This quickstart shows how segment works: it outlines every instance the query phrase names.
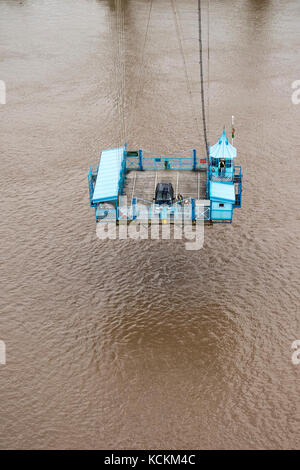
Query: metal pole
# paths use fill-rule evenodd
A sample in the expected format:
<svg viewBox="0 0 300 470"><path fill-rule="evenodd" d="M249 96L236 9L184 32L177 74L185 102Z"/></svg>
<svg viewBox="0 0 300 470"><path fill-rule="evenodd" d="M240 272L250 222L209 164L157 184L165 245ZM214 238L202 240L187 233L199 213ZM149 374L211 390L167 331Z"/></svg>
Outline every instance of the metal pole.
<svg viewBox="0 0 300 470"><path fill-rule="evenodd" d="M193 198L191 199L192 207L192 221L196 220L195 219L195 199Z"/></svg>
<svg viewBox="0 0 300 470"><path fill-rule="evenodd" d="M177 196L179 191L178 189L179 177L179 173L177 170L177 174L176 177L177 175L176 182L176 188L175 193L177 198Z"/></svg>
<svg viewBox="0 0 300 470"><path fill-rule="evenodd" d="M197 156L196 149L193 149L193 170L196 171L197 163L197 159L196 161Z"/></svg>
<svg viewBox="0 0 300 470"><path fill-rule="evenodd" d="M132 218L133 220L136 219L136 198L133 198L132 201Z"/></svg>
<svg viewBox="0 0 300 470"><path fill-rule="evenodd" d="M143 166L142 155L142 151L140 148L138 152L139 160L139 170L143 170Z"/></svg>

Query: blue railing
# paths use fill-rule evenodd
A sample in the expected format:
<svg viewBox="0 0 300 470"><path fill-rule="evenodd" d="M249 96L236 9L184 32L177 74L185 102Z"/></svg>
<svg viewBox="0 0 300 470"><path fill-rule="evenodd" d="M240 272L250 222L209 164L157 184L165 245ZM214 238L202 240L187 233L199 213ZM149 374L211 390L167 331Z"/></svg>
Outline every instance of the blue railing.
<svg viewBox="0 0 300 470"><path fill-rule="evenodd" d="M146 151L139 150L138 152L126 152L126 169L129 170L179 170L207 170L207 159L198 157L195 149L187 151L191 155L181 155L185 153L167 156Z"/></svg>
<svg viewBox="0 0 300 470"><path fill-rule="evenodd" d="M206 221L210 221L210 206L202 206L196 203L194 199L190 199L189 202L184 205L177 203L170 206L160 206L153 204L150 205L140 204L134 197L132 205L128 206L117 207L117 209L111 208L104 204L103 205L99 204L96 210L96 218L98 222L126 221L139 220L143 222L159 222L163 220L168 220L176 222L192 221L196 222L201 220Z"/></svg>
<svg viewBox="0 0 300 470"><path fill-rule="evenodd" d="M242 167L240 166L235 166L234 169L234 180L236 191L235 197L236 197L235 203L233 207L237 207L240 208L242 203L242 176L243 178L242 171Z"/></svg>
<svg viewBox="0 0 300 470"><path fill-rule="evenodd" d="M117 213L115 209L108 209L99 205L96 211L96 218L97 222L101 222L116 221L116 213Z"/></svg>
<svg viewBox="0 0 300 470"><path fill-rule="evenodd" d="M95 184L97 176L98 170L98 165L91 165L89 171L88 179L89 185L89 195L90 203L91 207L96 207L96 204L92 202Z"/></svg>
<svg viewBox="0 0 300 470"><path fill-rule="evenodd" d="M167 219L173 220L177 223L181 219L195 222L200 220L211 221L211 211L210 206L199 206L194 199L190 198L185 204L177 203L167 206L160 206L154 205L152 201L146 201L135 198L131 201L131 205L127 207L117 207L117 209L97 203L93 203L93 195L98 172L98 165L90 167L88 179L89 183L89 191L90 205L95 208L95 212L97 221L117 221L126 220L131 221L137 219L146 219L150 222L155 219L159 221ZM232 169L232 175L225 177L218 177L216 171L212 173L212 167L207 165L207 158L199 158L195 149L190 150L179 154L166 156L147 151L125 151L125 157L120 177L119 194L121 194L124 186L125 174L126 170L162 170L166 169L173 170L205 170L207 173L207 197L209 200L209 183L211 179L235 184L235 203L232 207L241 207L242 199L242 170L241 166L234 166ZM219 222L227 222L220 217Z"/></svg>

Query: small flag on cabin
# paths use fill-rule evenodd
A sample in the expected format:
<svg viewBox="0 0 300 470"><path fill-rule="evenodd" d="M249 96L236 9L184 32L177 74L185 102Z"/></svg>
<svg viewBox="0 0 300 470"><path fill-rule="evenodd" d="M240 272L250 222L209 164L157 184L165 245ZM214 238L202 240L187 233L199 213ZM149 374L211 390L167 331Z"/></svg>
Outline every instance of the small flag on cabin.
<svg viewBox="0 0 300 470"><path fill-rule="evenodd" d="M235 129L236 128L232 127L232 139L234 139L235 135Z"/></svg>

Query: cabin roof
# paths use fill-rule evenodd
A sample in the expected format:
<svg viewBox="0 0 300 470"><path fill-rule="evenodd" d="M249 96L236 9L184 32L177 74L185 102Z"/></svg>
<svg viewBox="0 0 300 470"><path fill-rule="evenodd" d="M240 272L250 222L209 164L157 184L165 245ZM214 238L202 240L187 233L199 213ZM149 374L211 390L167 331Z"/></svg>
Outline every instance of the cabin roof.
<svg viewBox="0 0 300 470"><path fill-rule="evenodd" d="M236 158L237 154L236 148L229 143L225 130L223 130L223 132L217 143L210 148L210 155L212 158L225 159L232 159Z"/></svg>
<svg viewBox="0 0 300 470"><path fill-rule="evenodd" d="M102 151L100 159L97 177L93 197L93 202L99 202L112 201L118 198L120 184L122 173L122 165L125 157L124 152L125 148L121 147Z"/></svg>
<svg viewBox="0 0 300 470"><path fill-rule="evenodd" d="M234 203L235 201L235 191L234 184L232 183L226 183L211 181L210 184L210 199L213 201L229 202Z"/></svg>

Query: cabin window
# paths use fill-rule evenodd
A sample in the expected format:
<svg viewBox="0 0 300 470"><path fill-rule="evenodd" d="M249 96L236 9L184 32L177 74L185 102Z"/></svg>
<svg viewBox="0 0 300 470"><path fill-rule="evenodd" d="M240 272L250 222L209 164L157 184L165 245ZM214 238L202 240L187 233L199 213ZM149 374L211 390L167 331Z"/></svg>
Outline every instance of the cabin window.
<svg viewBox="0 0 300 470"><path fill-rule="evenodd" d="M212 158L212 162L211 160L212 164L212 166L213 166L217 167L218 165L218 159L214 158Z"/></svg>
<svg viewBox="0 0 300 470"><path fill-rule="evenodd" d="M224 204L223 203L219 203L219 207L224 207Z"/></svg>
<svg viewBox="0 0 300 470"><path fill-rule="evenodd" d="M232 160L228 159L226 161L226 167L229 168L231 167L231 161Z"/></svg>

